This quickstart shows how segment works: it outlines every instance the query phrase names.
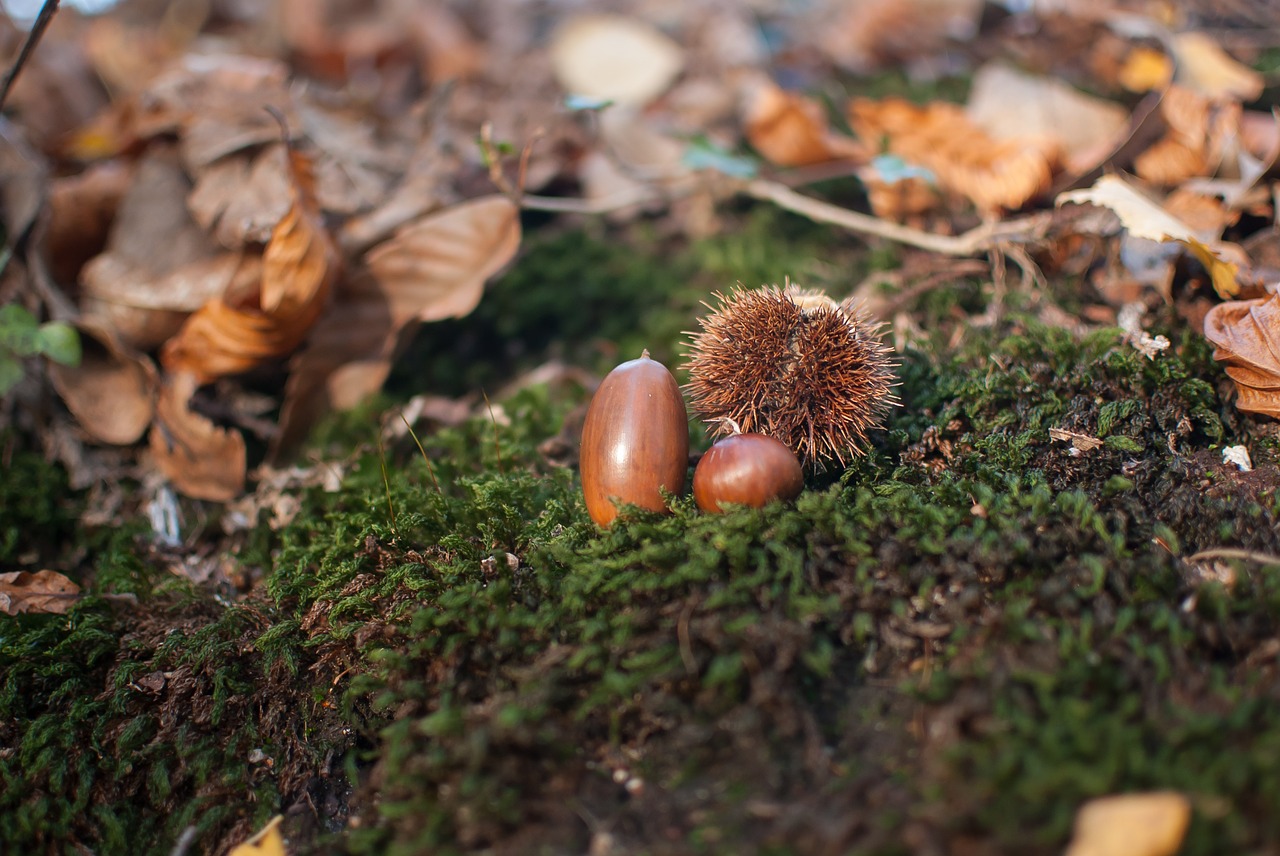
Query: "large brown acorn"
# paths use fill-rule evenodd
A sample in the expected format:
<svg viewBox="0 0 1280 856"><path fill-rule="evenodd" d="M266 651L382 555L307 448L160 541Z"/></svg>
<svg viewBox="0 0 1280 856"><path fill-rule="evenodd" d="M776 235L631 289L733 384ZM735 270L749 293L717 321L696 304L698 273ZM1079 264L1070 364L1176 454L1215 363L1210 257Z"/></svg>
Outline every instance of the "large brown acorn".
<svg viewBox="0 0 1280 856"><path fill-rule="evenodd" d="M755 290L738 289L720 297L720 305L699 321L702 331L690 335L687 391L696 414L711 425L712 434L728 434L730 421L746 433L762 433L783 442L811 469L821 469L833 460L844 466L848 457L861 453L870 431L881 426L890 408L897 403L890 348L879 339L878 326L858 303L848 300L838 303L820 292L800 289L789 284L784 288L769 285Z"/></svg>
<svg viewBox="0 0 1280 856"><path fill-rule="evenodd" d="M580 472L588 514L599 526L608 527L617 516L619 504L631 504L653 511L666 511L666 495L679 495L684 489L688 464L688 416L678 384L664 365L650 358L646 349L640 358L622 363L607 375L593 397L585 419L580 456Z"/></svg>
<svg viewBox="0 0 1280 856"><path fill-rule="evenodd" d="M761 508L773 500L790 500L799 495L804 485L802 468L795 454L783 443L771 437L755 433L735 433L715 443L700 459L693 476L693 495L700 509L710 513L722 512L729 503Z"/></svg>

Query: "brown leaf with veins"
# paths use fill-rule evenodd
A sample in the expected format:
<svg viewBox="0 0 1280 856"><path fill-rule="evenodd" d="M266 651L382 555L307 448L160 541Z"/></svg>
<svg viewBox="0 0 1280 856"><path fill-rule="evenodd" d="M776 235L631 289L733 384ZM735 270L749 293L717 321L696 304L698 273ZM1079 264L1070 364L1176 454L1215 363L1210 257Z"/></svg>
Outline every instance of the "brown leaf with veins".
<svg viewBox="0 0 1280 856"><path fill-rule="evenodd" d="M150 446L159 470L180 493L194 498L223 502L232 500L243 493L247 463L245 441L238 431L218 427L208 419L190 410L190 401L199 383L192 373L179 373L163 385L157 398L155 419L150 436Z"/></svg>
<svg viewBox="0 0 1280 856"><path fill-rule="evenodd" d="M1204 335L1215 347L1214 358L1224 363L1226 373L1235 382L1239 397L1235 406L1242 411L1280 417L1280 305L1276 296L1263 299L1225 302L1212 307L1204 317Z"/></svg>
<svg viewBox="0 0 1280 856"><path fill-rule="evenodd" d="M290 162L294 201L282 220L274 228L263 257L262 278L255 287L231 289L219 299L208 302L188 319L179 333L161 351L161 363L170 373L189 372L202 384L227 375L238 374L292 353L304 340L323 310L339 271L339 259L334 243L325 227L316 202L311 162L304 154L290 150Z"/></svg>
<svg viewBox="0 0 1280 856"><path fill-rule="evenodd" d="M343 283L329 312L315 325L305 350L293 360L280 419L280 428L270 457L277 460L294 449L318 415L333 407L350 408L381 387L407 327L415 323L470 314L482 297L484 284L513 258L522 238L518 209L507 197L496 194L465 202L413 221L365 255L367 269Z"/></svg>
<svg viewBox="0 0 1280 856"><path fill-rule="evenodd" d="M66 614L79 597L80 587L64 575L51 570L41 570L33 573L24 571L0 573L0 613L11 616L27 613Z"/></svg>

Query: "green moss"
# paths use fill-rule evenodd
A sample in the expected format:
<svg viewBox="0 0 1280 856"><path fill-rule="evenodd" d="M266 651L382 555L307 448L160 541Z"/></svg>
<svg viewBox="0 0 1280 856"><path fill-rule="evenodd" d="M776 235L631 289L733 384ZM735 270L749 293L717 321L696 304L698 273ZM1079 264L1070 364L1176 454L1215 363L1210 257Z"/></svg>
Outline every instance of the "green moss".
<svg viewBox="0 0 1280 856"><path fill-rule="evenodd" d="M142 840L164 853L189 824L211 850L240 838L271 814L312 800L333 828L306 827L292 814L296 846L320 853L584 852L603 829L627 852L902 853L967 838L988 852L1059 853L1079 801L1118 790L1172 787L1188 791L1197 810L1185 854L1264 851L1280 842L1270 807L1280 795L1267 750L1280 740L1272 645L1280 598L1275 570L1232 560L1233 585L1203 581L1185 556L1217 546L1280 554L1274 490L1222 467L1217 445L1248 439L1218 394L1220 373L1200 340L1175 334L1171 351L1149 361L1109 329L1079 339L1019 315L1014 304L999 327L968 331L958 353L903 353L901 399L885 432L847 470L814 476L796 503L708 517L682 497L671 515L631 514L605 532L586 518L576 474L539 451L586 400L581 388L531 389L500 403L504 414L422 436L426 462L411 442L378 450L376 409L338 419L319 446L356 442L341 490L306 492L301 514L277 536L256 535L241 557L266 571L264 592L227 607L168 585L126 535L107 537L84 575L93 594L136 592L138 608L91 596L66 617L27 616L1 625L0 730L0 830L0 842L15 850L125 852ZM524 341L520 354L467 351L463 321L419 357L477 359L463 383L502 377L519 361L543 359L563 337L571 360L610 361L586 339L659 335L736 269L767 282L801 270L826 238L781 218L696 247L699 274L657 273L640 251L619 269L585 236L559 236L529 252L560 279L516 271L495 287L493 312L470 320L503 341ZM573 298L625 313L602 326L543 330ZM72 513L57 501L18 528L27 546L67 533ZM986 292L975 283L920 309L934 320L980 307ZM768 233L782 236L795 255L755 254ZM1049 435L1051 428L1102 441L1085 452ZM582 277L584 298L557 287Z"/></svg>

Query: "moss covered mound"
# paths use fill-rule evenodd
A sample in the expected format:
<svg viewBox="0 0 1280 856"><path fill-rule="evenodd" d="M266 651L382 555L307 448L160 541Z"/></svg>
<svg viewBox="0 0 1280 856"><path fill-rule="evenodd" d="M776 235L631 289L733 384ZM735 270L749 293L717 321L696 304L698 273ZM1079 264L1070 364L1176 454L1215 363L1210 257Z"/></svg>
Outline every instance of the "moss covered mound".
<svg viewBox="0 0 1280 856"><path fill-rule="evenodd" d="M1275 625L1280 612L1275 446L1232 413L1205 344L1190 336L1149 360L1109 329L1080 338L1013 313L997 327L965 333L960 351L901 354L901 406L873 447L848 470L813 477L796 503L707 517L686 496L670 516L632 514L606 533L591 525L560 442L587 397L583 389L536 387L502 402L508 421L483 418L423 437L425 460L412 443L378 453L375 418L339 420L363 446L338 493L307 492L295 522L277 534L262 526L236 558L265 579L247 598L196 590L168 572L137 531L81 533L65 477L11 437L9 466L0 469L0 561L77 570L90 593L69 615L0 618L0 852L170 853L184 834L198 852L219 852L280 812L295 853L1058 853L1081 800L1118 791L1172 787L1190 795L1195 812L1184 854L1269 851L1280 847L1280 774L1271 760L1280 738ZM830 234L786 236L795 223L766 218L645 275L615 276L581 235L552 236L526 258L554 262L560 278L502 280L493 298L538 311L478 313L473 326L420 345L415 360L458 354L469 382L489 383L549 354L602 368L608 348L545 338L569 277L624 315L645 304L641 334L668 360L696 302L739 270L747 282L782 279L757 256L768 232L785 236L791 270ZM977 282L926 295L917 309L947 338L957 309L980 310L984 289ZM1247 440L1258 468L1246 474L1222 463L1220 446ZM516 350L466 349L497 335Z"/></svg>

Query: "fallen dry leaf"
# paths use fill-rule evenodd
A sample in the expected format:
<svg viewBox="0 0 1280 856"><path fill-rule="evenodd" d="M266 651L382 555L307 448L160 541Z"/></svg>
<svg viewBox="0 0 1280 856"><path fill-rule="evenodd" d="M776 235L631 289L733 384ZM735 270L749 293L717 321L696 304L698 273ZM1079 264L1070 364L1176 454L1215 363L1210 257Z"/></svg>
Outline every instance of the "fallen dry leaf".
<svg viewBox="0 0 1280 856"><path fill-rule="evenodd" d="M1076 816L1072 840L1064 856L1172 856L1180 847L1189 824L1191 807L1187 798L1178 792L1153 792L1110 796L1092 800L1082 805Z"/></svg>
<svg viewBox="0 0 1280 856"><path fill-rule="evenodd" d="M787 167L801 166L845 158L859 161L867 159L867 150L856 141L831 132L822 107L815 100L784 90L770 81L759 86L751 96L746 109L745 130L748 141L766 159L775 165Z"/></svg>
<svg viewBox="0 0 1280 856"><path fill-rule="evenodd" d="M238 431L218 427L208 419L190 410L190 400L198 385L197 378L191 373L180 373L166 380L157 397L155 419L150 436L150 447L160 472L170 481L178 492L193 498L224 502L234 499L243 492L247 465L245 441Z"/></svg>
<svg viewBox="0 0 1280 856"><path fill-rule="evenodd" d="M1214 175L1229 160L1232 152L1238 148L1242 111L1238 102L1218 102L1186 86L1172 85L1164 93L1158 109L1167 126L1166 134L1135 158L1134 170L1141 177L1156 184L1177 185L1190 178Z"/></svg>
<svg viewBox="0 0 1280 856"><path fill-rule="evenodd" d="M987 212L1018 208L1048 190L1061 165L1061 148L1055 140L1040 134L997 141L972 123L958 105L938 101L921 107L896 97L881 100L855 99L849 105L850 126L866 145L878 145L882 140L890 152L915 165L926 167L935 175L941 188L970 200L978 209Z"/></svg>
<svg viewBox="0 0 1280 856"><path fill-rule="evenodd" d="M278 815L270 820L265 827L245 842L234 847L229 851L228 856L286 856L286 850L284 840L280 828L283 817Z"/></svg>
<svg viewBox="0 0 1280 856"><path fill-rule="evenodd" d="M299 151L289 152L295 199L284 217L275 227L263 257L261 279L257 287L229 290L227 294L208 303L190 317L179 332L161 351L161 363L169 372L190 372L203 384L220 377L241 373L289 354L300 345L323 310L339 269L339 258L333 242L323 222L315 200L311 161Z"/></svg>
<svg viewBox="0 0 1280 856"><path fill-rule="evenodd" d="M393 238L370 251L366 258L370 271L389 301L392 319L431 321L463 316L471 312L480 301L485 281L504 267L513 258L521 239L518 208L504 196L496 194L467 201L417 221L398 231Z"/></svg>
<svg viewBox="0 0 1280 856"><path fill-rule="evenodd" d="M683 52L679 45L648 24L636 19L615 15L587 14L573 18L557 30L553 37L550 50L552 66L557 80L568 93L635 106L644 105L666 90L680 72L684 63Z"/></svg>
<svg viewBox="0 0 1280 856"><path fill-rule="evenodd" d="M1265 83L1262 74L1242 64L1226 53L1216 40L1207 34L1199 32L1187 32L1172 36L1171 48L1176 60L1174 80L1212 99L1250 101L1257 99L1262 93Z"/></svg>
<svg viewBox="0 0 1280 856"><path fill-rule="evenodd" d="M116 211L104 251L89 261L81 271L82 311L112 328L124 343L140 350L149 350L170 338L190 313L227 290L239 260L214 244L186 210L186 196L191 188L173 145L151 145L140 161Z"/></svg>
<svg viewBox="0 0 1280 856"><path fill-rule="evenodd" d="M1235 406L1243 411L1280 417L1280 307L1275 296L1245 301L1227 301L1212 307L1204 317L1204 335L1215 347L1214 358L1224 363L1226 372L1235 383L1239 396Z"/></svg>
<svg viewBox="0 0 1280 856"><path fill-rule="evenodd" d="M1146 239L1157 242L1176 242L1187 248L1202 264L1210 274L1215 290L1223 297L1231 297L1240 291L1236 279L1241 264L1225 257L1231 253L1228 248L1202 233L1198 233L1117 175L1105 175L1089 188L1059 194L1055 203L1059 206L1066 203L1089 203L1113 210L1131 237Z"/></svg>
<svg viewBox="0 0 1280 856"><path fill-rule="evenodd" d="M53 179L49 189L49 223L44 239L43 252L49 263L50 272L58 283L70 283L76 280L84 264L104 249L120 203L131 183L133 171L121 161L109 160L92 165L80 174Z"/></svg>
<svg viewBox="0 0 1280 856"><path fill-rule="evenodd" d="M1165 52L1143 45L1138 45L1129 51L1117 75L1117 82L1125 88L1133 92L1144 92L1162 89L1171 81L1173 74L1173 61Z"/></svg>
<svg viewBox="0 0 1280 856"><path fill-rule="evenodd" d="M852 4L831 4L837 11L833 19L824 22L816 41L838 65L860 73L895 65L919 65L942 53L953 40L968 38L977 32L983 6L980 0L862 0Z"/></svg>
<svg viewBox="0 0 1280 856"><path fill-rule="evenodd" d="M319 415L332 407L351 407L381 387L408 324L465 316L480 302L485 282L509 263L520 245L521 233L518 208L505 196L493 195L474 199L411 222L366 255L367 270L349 278L338 292L330 311L315 325L306 347L293 362L271 457L275 459L290 453Z"/></svg>
<svg viewBox="0 0 1280 856"><path fill-rule="evenodd" d="M996 140L1013 140L1031 138L1052 139L1063 153L1066 170L1073 173L1083 172L1096 166L1115 148L1128 123L1128 111L1120 105L1084 93L1059 80L1026 74L1001 63L992 62L975 72L965 114L972 123Z"/></svg>
<svg viewBox="0 0 1280 856"><path fill-rule="evenodd" d="M79 364L73 367L54 363L49 364L50 377L56 389L82 429L95 440L114 445L128 445L140 439L153 417L153 398L158 375L150 359L133 351L119 341L113 330L91 319L81 319L75 324L80 334L82 354Z"/></svg>
<svg viewBox="0 0 1280 856"><path fill-rule="evenodd" d="M0 573L0 613L11 616L27 613L65 614L77 600L80 590L79 586L63 575L51 570L41 570L33 573L24 571Z"/></svg>

